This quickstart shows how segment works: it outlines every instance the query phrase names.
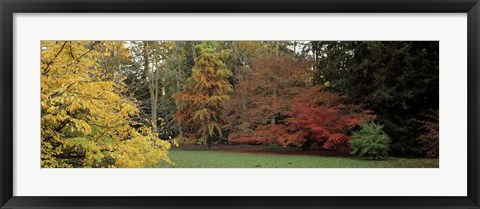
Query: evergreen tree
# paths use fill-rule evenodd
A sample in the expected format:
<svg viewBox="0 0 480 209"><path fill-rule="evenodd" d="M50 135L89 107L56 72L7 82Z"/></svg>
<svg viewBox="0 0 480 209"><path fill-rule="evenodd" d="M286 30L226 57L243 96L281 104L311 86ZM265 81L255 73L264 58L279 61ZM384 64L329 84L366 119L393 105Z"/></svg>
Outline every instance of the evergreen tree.
<svg viewBox="0 0 480 209"><path fill-rule="evenodd" d="M421 125L416 121L425 119L420 115L439 109L439 41L397 41L375 41L355 42L321 42L321 56L317 63L319 67L316 78L318 78L320 83L328 83L331 88L344 94L351 103L363 104L377 114L379 122L385 125L384 130L392 139L392 148L393 154L414 156L423 155L422 148L418 143L417 139L421 133Z"/></svg>

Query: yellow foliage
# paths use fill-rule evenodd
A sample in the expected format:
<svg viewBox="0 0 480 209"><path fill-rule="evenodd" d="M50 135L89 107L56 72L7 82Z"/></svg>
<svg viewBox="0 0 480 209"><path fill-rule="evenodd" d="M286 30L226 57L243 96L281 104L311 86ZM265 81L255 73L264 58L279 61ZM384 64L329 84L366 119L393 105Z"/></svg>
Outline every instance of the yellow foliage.
<svg viewBox="0 0 480 209"><path fill-rule="evenodd" d="M66 168L73 167L153 167L161 161L171 162L168 156L168 151L171 146L169 142L162 140L147 127L137 124L133 127L131 117L138 114L138 109L134 99L121 95L126 90L115 71L109 71L101 67L98 62L106 63L110 59L128 59L130 55L122 42L62 41L42 41L41 63L41 124L42 128L41 139L41 166ZM112 48L121 53L113 57Z"/></svg>

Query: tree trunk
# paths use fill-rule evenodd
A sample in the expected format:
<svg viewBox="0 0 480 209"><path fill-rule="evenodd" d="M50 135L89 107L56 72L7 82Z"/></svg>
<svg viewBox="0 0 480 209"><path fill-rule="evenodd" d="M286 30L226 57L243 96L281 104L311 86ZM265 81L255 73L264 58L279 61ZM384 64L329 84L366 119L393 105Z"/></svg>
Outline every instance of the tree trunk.
<svg viewBox="0 0 480 209"><path fill-rule="evenodd" d="M302 146L302 150L305 151L310 149L312 145L312 142L309 140L307 140Z"/></svg>
<svg viewBox="0 0 480 209"><path fill-rule="evenodd" d="M207 137L206 141L208 149L209 150L211 150L211 141L210 137Z"/></svg>
<svg viewBox="0 0 480 209"><path fill-rule="evenodd" d="M164 75L161 80L162 82L162 94L161 94L163 98L166 94L166 80Z"/></svg>
<svg viewBox="0 0 480 209"><path fill-rule="evenodd" d="M158 120L157 110L158 106L157 104L158 100L159 82L159 75L158 56L158 48L155 51L153 58L153 64L154 68L152 70L151 89L150 87L151 93L151 98L152 118L153 130L156 134L158 130L158 124L157 126ZM158 47L158 43L157 46Z"/></svg>
<svg viewBox="0 0 480 209"><path fill-rule="evenodd" d="M156 77L154 74L154 69L150 70L150 65L149 58L150 54L149 49L149 45L150 45L149 41L145 41L144 44L144 49L143 53L144 61L144 74L146 81L147 79L149 89L151 104L151 121L153 128L153 130L156 134L157 130L157 123L156 108L156 104L154 88L154 84ZM155 63L155 58L154 60L154 65Z"/></svg>
<svg viewBox="0 0 480 209"><path fill-rule="evenodd" d="M143 54L144 58L144 77L147 78L149 74L149 45L148 41L145 41L144 44L144 50Z"/></svg>
<svg viewBox="0 0 480 209"><path fill-rule="evenodd" d="M176 93L181 91L180 78L182 69L182 65L180 64L178 64L177 68L178 66L177 72L175 77L176 77ZM177 126L178 126L179 134L180 137L184 137L183 136L182 122L180 121L178 121ZM175 56L177 60L178 58L178 49L176 45L175 50ZM180 106L177 102L175 103L178 111L180 108ZM181 61L178 62L181 63Z"/></svg>

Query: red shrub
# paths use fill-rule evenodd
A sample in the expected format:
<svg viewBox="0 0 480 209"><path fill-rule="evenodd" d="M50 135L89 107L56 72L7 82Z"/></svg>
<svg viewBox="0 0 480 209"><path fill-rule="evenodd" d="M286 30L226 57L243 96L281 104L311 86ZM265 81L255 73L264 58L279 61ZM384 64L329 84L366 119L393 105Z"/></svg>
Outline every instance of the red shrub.
<svg viewBox="0 0 480 209"><path fill-rule="evenodd" d="M314 106L301 103L295 103L293 109L290 114L291 118L288 119L288 129L293 132L301 131L306 134L303 135L304 139L311 140L312 144L323 144L322 147L326 149L339 151L342 152L347 152L349 149L347 141L351 139L347 134L349 129L356 125L373 119L373 115L366 111L359 113L354 112L356 108L355 106L348 107L339 105L330 107L324 105L320 106Z"/></svg>
<svg viewBox="0 0 480 209"><path fill-rule="evenodd" d="M426 116L429 120L418 120L422 125L422 127L425 131L418 139L423 148L424 151L428 157L438 157L439 155L439 116L438 111Z"/></svg>

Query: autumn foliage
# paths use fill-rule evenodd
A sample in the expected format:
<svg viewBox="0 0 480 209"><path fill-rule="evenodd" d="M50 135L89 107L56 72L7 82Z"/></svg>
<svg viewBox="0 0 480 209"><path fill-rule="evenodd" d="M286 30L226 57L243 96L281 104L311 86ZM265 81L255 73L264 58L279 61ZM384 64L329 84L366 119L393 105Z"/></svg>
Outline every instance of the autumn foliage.
<svg viewBox="0 0 480 209"><path fill-rule="evenodd" d="M294 87L304 87L311 72L309 72L309 63L304 60L297 60L291 57L279 57L268 54L264 55L260 55L252 61L252 68L246 67L240 69L240 73L235 77L234 90L230 100L226 101L223 105L222 114L222 118L224 122L223 127L229 134L229 140L233 142L256 143L261 143L256 133L258 127L270 124L274 125L286 117L289 110L288 101L295 93Z"/></svg>
<svg viewBox="0 0 480 209"><path fill-rule="evenodd" d="M121 168L171 166L169 155L171 144L188 143L205 144L216 149L234 144L257 149L275 148L305 152L342 154L349 153L381 159L389 155L428 157L439 157L438 76L438 42L421 42L255 41L153 41L41 41L41 168L72 168L81 167L104 168L117 167ZM203 149L207 146L185 145ZM271 146L252 146L248 145L275 145Z"/></svg>
<svg viewBox="0 0 480 209"><path fill-rule="evenodd" d="M219 117L219 111L222 104L231 97L228 96L232 90L232 85L228 82L228 78L232 75L231 71L227 69L221 58L225 55L223 51L217 51L215 43L211 42L206 42L196 47L202 52L195 60L195 64L192 76L188 79L181 92L177 93L173 97L180 107L175 115L175 119L182 124L185 136L194 141L198 139L201 143L206 144L210 147L211 137L216 133L222 133Z"/></svg>
<svg viewBox="0 0 480 209"><path fill-rule="evenodd" d="M229 131L229 141L236 143L261 144L276 144L284 146L292 146L308 148L313 147L321 147L325 149L345 152L349 151L348 141L350 141L349 130L356 125L375 118L371 111L365 111L354 105L346 105L342 103L343 97L337 94L326 91L321 85L311 86L312 72L307 61L290 57L281 57L270 55L265 55L260 59L254 60L251 70L245 68L234 88L233 98L225 103L223 113L223 118L225 122L224 128Z"/></svg>
<svg viewBox="0 0 480 209"><path fill-rule="evenodd" d="M302 138L306 140L310 140L311 145L316 146L321 145L324 149L333 150L341 152L348 152L349 150L348 142L351 138L349 134L350 129L357 125L373 119L374 117L370 111L363 111L354 106L345 106L341 105L329 106L324 105L318 106L313 106L302 103L294 103L293 109L290 113L291 118L287 119L287 123L289 131L302 133Z"/></svg>
<svg viewBox="0 0 480 209"><path fill-rule="evenodd" d="M428 119L422 120L418 120L417 122L421 123L421 128L425 131L420 136L418 139L420 144L421 144L424 151L428 157L438 157L439 155L439 115L438 111L436 111L431 114L426 115L424 116Z"/></svg>
<svg viewBox="0 0 480 209"><path fill-rule="evenodd" d="M65 168L74 167L155 167L159 161L171 162L167 154L171 144L158 138L156 133L152 132L151 128L136 123L130 118L138 114L138 109L134 100L123 95L125 88L115 71L100 68L99 62L110 56L109 42L77 41L66 41L60 42L46 41L42 43L41 88L41 167Z"/></svg>

